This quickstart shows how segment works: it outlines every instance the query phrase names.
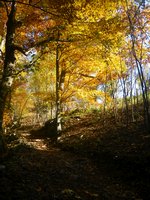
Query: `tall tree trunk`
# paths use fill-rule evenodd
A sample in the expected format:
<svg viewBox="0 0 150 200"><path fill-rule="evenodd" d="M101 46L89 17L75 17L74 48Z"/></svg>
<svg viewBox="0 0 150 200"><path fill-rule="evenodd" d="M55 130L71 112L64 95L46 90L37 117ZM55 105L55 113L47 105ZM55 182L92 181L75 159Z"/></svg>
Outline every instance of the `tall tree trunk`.
<svg viewBox="0 0 150 200"><path fill-rule="evenodd" d="M135 30L135 26L133 22L129 11L127 11L127 15L130 27L130 32L132 48L132 53L135 60L136 65L138 72L139 77L142 91L143 103L144 115L144 119L147 129L150 130L150 119L149 106L149 102L147 88L146 82L143 71L142 64L142 50L141 48L140 59L137 53L136 49L138 49L136 45L137 43L136 35ZM135 14L139 13L141 12L135 12L137 13ZM140 7L137 8L140 9ZM137 17L136 15L134 16ZM139 15L138 17L140 17Z"/></svg>
<svg viewBox="0 0 150 200"><path fill-rule="evenodd" d="M128 126L129 120L129 111L128 104L127 93L126 89L127 91L126 84L126 80L123 76L122 80L123 84L123 97L125 105L125 109L126 123L127 127Z"/></svg>
<svg viewBox="0 0 150 200"><path fill-rule="evenodd" d="M113 103L112 107L113 105L113 113L115 121L116 124L117 122L117 98L115 97L116 91L116 85L114 85L118 83L111 82L111 89L112 93L111 94L113 100L112 104Z"/></svg>
<svg viewBox="0 0 150 200"><path fill-rule="evenodd" d="M133 68L131 68L131 83L130 96L131 106L131 110L132 122L136 121L135 120L134 117L134 113L133 100Z"/></svg>
<svg viewBox="0 0 150 200"><path fill-rule="evenodd" d="M61 109L60 94L60 73L59 58L59 46L60 46L59 42L60 34L58 29L58 36L57 40L58 38L56 49L56 115L57 131L58 136L62 130L61 117Z"/></svg>
<svg viewBox="0 0 150 200"><path fill-rule="evenodd" d="M12 76L12 72L14 65L15 60L14 51L14 45L13 43L15 31L15 0L13 0L11 4L11 9L9 13L8 14L8 18L6 26L7 26L6 34L5 53L4 64L2 78L0 84L0 154L3 154L6 150L6 146L3 137L3 119L5 107L8 95L9 95L12 83L13 78Z"/></svg>

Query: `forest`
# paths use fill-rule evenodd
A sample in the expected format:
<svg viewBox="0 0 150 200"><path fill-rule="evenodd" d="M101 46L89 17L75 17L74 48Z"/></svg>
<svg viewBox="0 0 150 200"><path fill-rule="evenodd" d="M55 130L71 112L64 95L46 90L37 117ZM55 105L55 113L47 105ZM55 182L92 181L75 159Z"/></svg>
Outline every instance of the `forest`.
<svg viewBox="0 0 150 200"><path fill-rule="evenodd" d="M34 199L42 200L145 200L150 199L150 86L150 0L144 0L21 0L0 0L0 178L0 200L30 200Z"/></svg>

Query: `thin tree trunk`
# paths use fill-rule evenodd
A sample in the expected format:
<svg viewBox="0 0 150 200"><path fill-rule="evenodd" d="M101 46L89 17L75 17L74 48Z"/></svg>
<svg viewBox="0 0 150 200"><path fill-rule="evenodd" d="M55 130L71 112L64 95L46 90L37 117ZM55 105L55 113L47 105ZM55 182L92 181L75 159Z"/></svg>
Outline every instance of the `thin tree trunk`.
<svg viewBox="0 0 150 200"><path fill-rule="evenodd" d="M126 108L125 112L126 114L125 113L126 117L126 124L128 127L129 119L129 113L128 102L127 98L126 85L126 81L124 77L123 77L122 81L123 79L123 96L125 104L125 108Z"/></svg>
<svg viewBox="0 0 150 200"><path fill-rule="evenodd" d="M129 11L127 11L127 15L130 27L130 32L132 48L132 53L135 60L136 65L138 72L138 73L140 80L141 87L142 91L143 103L144 115L144 119L147 129L150 130L150 121L149 104L148 95L147 91L147 87L145 79L143 72L142 65L142 46L141 49L141 54L139 59L136 52L136 41L135 28L135 24L133 22ZM136 16L137 18L137 14L140 12L136 12L135 18ZM140 7L139 5L138 10ZM139 15L138 17L140 17Z"/></svg>
<svg viewBox="0 0 150 200"><path fill-rule="evenodd" d="M57 40L58 38L56 49L56 115L57 131L58 136L62 130L61 117L61 109L60 94L60 73L59 58L59 40L60 34L58 29L58 36Z"/></svg>
<svg viewBox="0 0 150 200"><path fill-rule="evenodd" d="M134 111L133 98L133 68L131 68L131 87L130 94L131 106L131 110L132 122L136 121L135 120L134 115Z"/></svg>
<svg viewBox="0 0 150 200"><path fill-rule="evenodd" d="M117 100L115 96L116 90L116 85L114 85L118 83L111 83L111 85L112 95L111 93L113 100L113 111L115 122L116 124L117 122Z"/></svg>

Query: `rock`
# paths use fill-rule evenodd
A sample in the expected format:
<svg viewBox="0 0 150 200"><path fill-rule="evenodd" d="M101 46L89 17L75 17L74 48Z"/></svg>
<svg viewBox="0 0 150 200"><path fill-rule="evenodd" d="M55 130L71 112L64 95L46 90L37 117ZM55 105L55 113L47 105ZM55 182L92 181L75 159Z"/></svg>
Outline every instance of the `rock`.
<svg viewBox="0 0 150 200"><path fill-rule="evenodd" d="M44 131L47 136L51 138L51 137L55 137L58 136L57 133L57 122L55 118L53 119L49 119L51 120L46 121L44 127L42 127L43 132Z"/></svg>
<svg viewBox="0 0 150 200"><path fill-rule="evenodd" d="M51 119L47 121L46 121L44 125L44 126L39 129L35 130L31 130L30 133L31 133L30 138L34 139L49 138L52 142L56 142L59 135L57 133L57 126L56 119Z"/></svg>

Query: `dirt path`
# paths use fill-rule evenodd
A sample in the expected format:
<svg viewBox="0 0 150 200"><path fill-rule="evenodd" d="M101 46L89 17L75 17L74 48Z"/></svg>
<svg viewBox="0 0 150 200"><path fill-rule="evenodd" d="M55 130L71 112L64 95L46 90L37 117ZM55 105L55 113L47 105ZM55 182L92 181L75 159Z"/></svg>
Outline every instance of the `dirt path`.
<svg viewBox="0 0 150 200"><path fill-rule="evenodd" d="M19 145L17 142L10 151L9 156L7 160L3 160L2 165L6 167L0 170L1 181L0 182L0 199L3 200L36 200L78 200L128 200L133 199L140 200L149 199L148 189L146 185L149 181L148 177L140 178L142 172L142 168L134 168L134 165L124 166L124 162L117 159L117 157L111 156L110 152L104 152L100 154L86 152L77 151L77 146L75 151L63 145L52 145L49 141L42 139L30 139L28 130L20 130L21 137L19 139ZM143 183L143 181L147 181L147 183Z"/></svg>

